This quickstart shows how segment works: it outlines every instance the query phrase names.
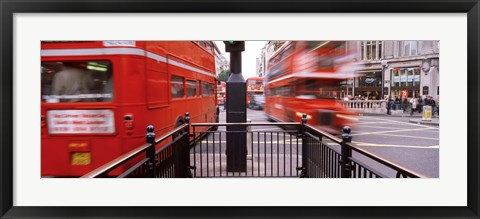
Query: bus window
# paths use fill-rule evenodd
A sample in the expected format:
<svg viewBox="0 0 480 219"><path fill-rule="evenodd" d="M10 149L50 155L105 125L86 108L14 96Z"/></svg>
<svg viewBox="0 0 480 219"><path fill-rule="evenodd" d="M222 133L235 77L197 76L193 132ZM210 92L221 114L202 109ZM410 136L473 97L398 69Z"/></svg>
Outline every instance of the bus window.
<svg viewBox="0 0 480 219"><path fill-rule="evenodd" d="M202 94L203 96L207 96L211 95L209 93L209 84L206 82L202 82Z"/></svg>
<svg viewBox="0 0 480 219"><path fill-rule="evenodd" d="M184 81L183 77L176 76L172 75L171 80L171 94L172 98L179 98L184 97Z"/></svg>
<svg viewBox="0 0 480 219"><path fill-rule="evenodd" d="M210 83L209 83L209 96L213 96L214 94L214 84Z"/></svg>
<svg viewBox="0 0 480 219"><path fill-rule="evenodd" d="M206 47L209 53L212 53L212 47L211 42L206 42Z"/></svg>
<svg viewBox="0 0 480 219"><path fill-rule="evenodd" d="M193 80L187 80L186 85L187 93L187 97L193 97L197 95L198 82Z"/></svg>
<svg viewBox="0 0 480 219"><path fill-rule="evenodd" d="M107 61L71 61L67 62L41 62L41 93L43 102L51 103L66 102L111 102L113 98L113 84L111 62Z"/></svg>

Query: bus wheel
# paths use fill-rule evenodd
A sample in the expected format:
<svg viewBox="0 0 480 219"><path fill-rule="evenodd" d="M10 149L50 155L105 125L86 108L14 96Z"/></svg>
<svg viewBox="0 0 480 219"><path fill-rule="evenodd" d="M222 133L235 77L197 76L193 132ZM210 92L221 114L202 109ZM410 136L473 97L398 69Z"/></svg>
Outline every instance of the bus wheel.
<svg viewBox="0 0 480 219"><path fill-rule="evenodd" d="M175 128L176 128L184 124L185 122L184 123L183 119L179 118L176 123L174 127ZM179 131L177 132L173 134L172 133L172 138L175 139L179 136L183 134L183 131Z"/></svg>

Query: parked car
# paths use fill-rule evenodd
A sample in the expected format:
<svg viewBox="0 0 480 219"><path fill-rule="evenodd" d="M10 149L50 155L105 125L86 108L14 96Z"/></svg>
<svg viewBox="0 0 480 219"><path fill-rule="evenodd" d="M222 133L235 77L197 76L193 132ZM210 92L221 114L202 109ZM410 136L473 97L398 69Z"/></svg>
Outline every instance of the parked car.
<svg viewBox="0 0 480 219"><path fill-rule="evenodd" d="M265 102L265 96L263 95L253 95L250 102L249 107L249 108L254 109L263 109Z"/></svg>

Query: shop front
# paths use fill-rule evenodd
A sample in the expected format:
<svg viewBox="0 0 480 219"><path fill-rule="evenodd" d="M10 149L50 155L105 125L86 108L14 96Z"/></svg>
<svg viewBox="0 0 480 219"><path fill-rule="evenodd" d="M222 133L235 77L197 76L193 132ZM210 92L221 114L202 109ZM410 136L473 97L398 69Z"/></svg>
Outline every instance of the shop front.
<svg viewBox="0 0 480 219"><path fill-rule="evenodd" d="M355 71L354 88L354 94L356 98L361 97L359 98L364 98L370 100L380 100L381 98L382 77L382 73L381 69L377 70L356 72ZM384 94L388 94L388 88L384 88Z"/></svg>
<svg viewBox="0 0 480 219"><path fill-rule="evenodd" d="M420 91L420 67L408 67L406 68L393 68L391 72L391 98L397 98L401 99L414 97L417 98L421 96Z"/></svg>

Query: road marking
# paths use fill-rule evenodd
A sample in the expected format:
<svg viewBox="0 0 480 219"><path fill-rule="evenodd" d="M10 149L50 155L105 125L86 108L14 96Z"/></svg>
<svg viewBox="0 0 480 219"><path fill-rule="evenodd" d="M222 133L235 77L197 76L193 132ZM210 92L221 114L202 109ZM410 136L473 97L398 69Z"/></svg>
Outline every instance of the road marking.
<svg viewBox="0 0 480 219"><path fill-rule="evenodd" d="M422 146L404 145L386 144L379 144L371 143L359 142L353 141L356 145L361 146L379 147L395 147L412 148L422 148L435 149L439 149L439 145L427 146Z"/></svg>
<svg viewBox="0 0 480 219"><path fill-rule="evenodd" d="M261 142L256 141L256 143L254 140L253 144L258 144L262 145L266 143L266 144L270 144L277 145L275 144L284 145L290 145L291 142L292 146L297 142L297 140L293 139L290 141L291 140L279 141L259 141ZM228 142L226 141L217 141L209 140L208 143L208 145L213 144L225 144ZM203 140L199 142L195 145L199 145L200 143L205 144L207 144L207 141L205 140ZM300 144L301 146L301 139L298 139L299 146ZM285 143L286 144L281 144L281 143Z"/></svg>
<svg viewBox="0 0 480 219"><path fill-rule="evenodd" d="M361 125L359 126L364 127L368 127L375 128L390 129L401 129L403 128L397 127L390 127L376 126Z"/></svg>
<svg viewBox="0 0 480 219"><path fill-rule="evenodd" d="M420 128L416 129L407 129L393 130L387 131L373 132L369 132L356 134L352 134L352 136L367 135L372 134L370 135L378 134L389 133L396 132L413 131L423 130L428 129L433 129L431 128Z"/></svg>
<svg viewBox="0 0 480 219"><path fill-rule="evenodd" d="M359 125L368 124L376 124L387 123L391 123L389 122L359 122L354 124L358 125L359 123Z"/></svg>
<svg viewBox="0 0 480 219"><path fill-rule="evenodd" d="M378 134L380 135L393 136L402 137L413 138L422 139L433 140L437 140L437 141L440 139L436 138L431 138L427 137L415 136L403 135L387 134Z"/></svg>
<svg viewBox="0 0 480 219"><path fill-rule="evenodd" d="M434 129L440 129L438 128L427 125L423 125L415 123L406 122L393 120L389 119L375 118L376 119L382 121L389 121L394 123L405 124L409 124L407 125L422 127Z"/></svg>

